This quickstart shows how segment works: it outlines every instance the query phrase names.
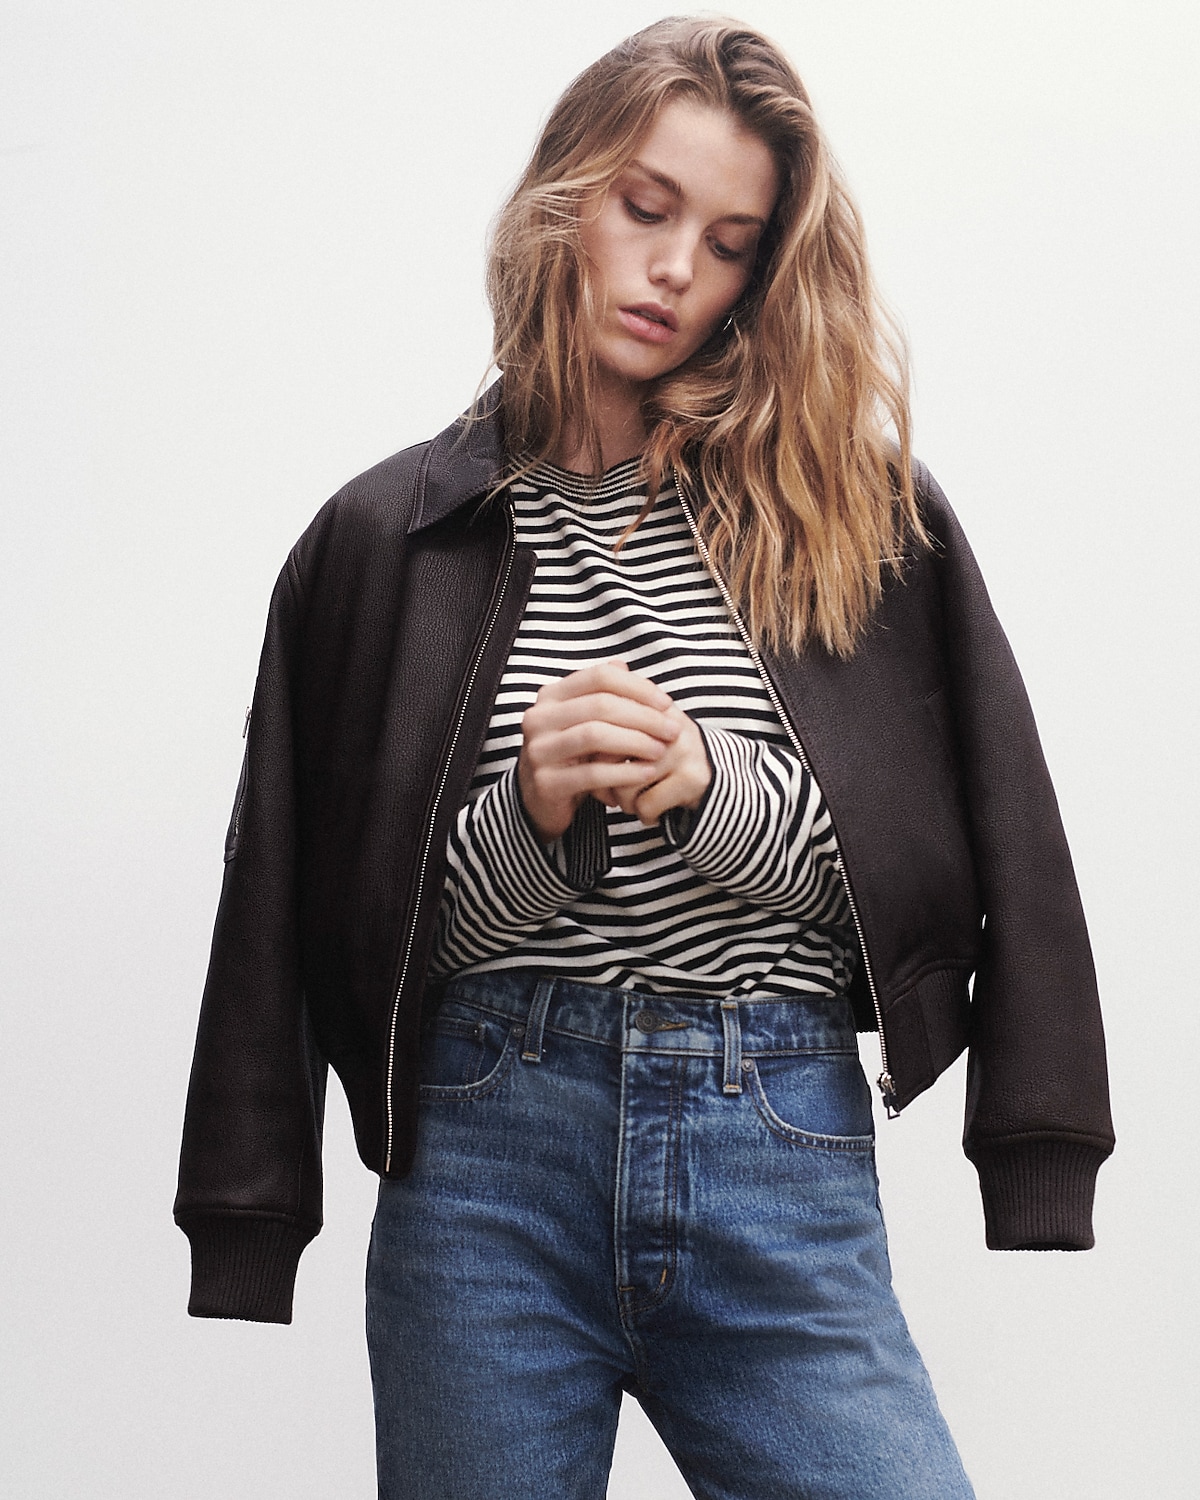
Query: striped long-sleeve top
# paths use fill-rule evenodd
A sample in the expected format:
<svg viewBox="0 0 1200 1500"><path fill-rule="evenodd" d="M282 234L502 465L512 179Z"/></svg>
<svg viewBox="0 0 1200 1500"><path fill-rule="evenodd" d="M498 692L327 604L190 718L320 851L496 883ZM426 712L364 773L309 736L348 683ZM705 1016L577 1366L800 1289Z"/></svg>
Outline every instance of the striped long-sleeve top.
<svg viewBox="0 0 1200 1500"><path fill-rule="evenodd" d="M612 545L645 502L637 459L608 469L598 486L547 464L511 487L518 540L536 549L538 562L525 612L511 649L472 784L448 839L448 868L430 977L437 979L459 972L520 967L594 983L668 993L723 994L838 993L849 984L857 949L837 860L835 834L820 788L796 755L714 582L699 558L677 494L666 492L616 555ZM671 809L655 827L586 797L562 839L542 844L521 804L516 775L523 717L540 687L577 669L616 658L656 682L701 729L714 775L697 810Z"/></svg>

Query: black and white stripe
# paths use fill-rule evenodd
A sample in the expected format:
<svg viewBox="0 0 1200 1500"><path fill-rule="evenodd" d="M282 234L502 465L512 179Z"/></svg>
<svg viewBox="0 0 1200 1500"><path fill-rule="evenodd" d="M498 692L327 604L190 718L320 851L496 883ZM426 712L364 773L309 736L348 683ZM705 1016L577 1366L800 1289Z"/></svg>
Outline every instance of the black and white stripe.
<svg viewBox="0 0 1200 1500"><path fill-rule="evenodd" d="M509 656L472 786L448 840L448 869L431 974L516 967L566 974L588 982L666 992L718 994L838 992L849 982L856 952L831 822L820 789L791 749L765 688L695 548L677 496L665 493L616 556L612 545L645 501L637 459L609 469L598 486L546 464L511 489L519 541L537 549L538 563L527 607ZM548 847L539 842L520 802L515 773L523 716L541 686L581 667L615 658L656 681L701 728L715 774L698 810L674 809L654 828L588 798L565 836Z"/></svg>

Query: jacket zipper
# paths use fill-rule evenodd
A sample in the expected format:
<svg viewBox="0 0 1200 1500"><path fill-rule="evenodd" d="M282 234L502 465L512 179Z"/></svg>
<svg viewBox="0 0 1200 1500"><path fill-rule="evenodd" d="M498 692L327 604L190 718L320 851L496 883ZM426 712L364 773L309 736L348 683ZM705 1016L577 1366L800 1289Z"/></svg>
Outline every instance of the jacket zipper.
<svg viewBox="0 0 1200 1500"><path fill-rule="evenodd" d="M235 848L240 836L240 822L246 795L248 775L248 758L249 748L247 743L243 753L243 766L236 795L232 824L232 840ZM252 706L247 706L242 734L243 741L247 742L252 716Z"/></svg>
<svg viewBox="0 0 1200 1500"><path fill-rule="evenodd" d="M702 560L717 585L729 613L760 677L784 729L804 768L812 776L811 766L800 738L761 659L720 572L716 568L686 499L677 472L673 477L675 491ZM834 822L834 833L838 843L837 868L843 883L862 955L865 974L876 1018L882 1069L876 1081L889 1119L900 1113L895 1107L896 1089L889 1068L881 1002L877 990L859 910L844 861L841 842Z"/></svg>
<svg viewBox="0 0 1200 1500"><path fill-rule="evenodd" d="M515 523L510 505L507 509L508 531L502 577L463 689L453 730L437 787L430 809L418 872L415 898L390 1020L386 1085L386 1146L384 1172L390 1172L394 1141L393 1087L396 1037L401 996L405 985L424 894L427 868L439 809L475 680L496 623L511 574L515 553Z"/></svg>

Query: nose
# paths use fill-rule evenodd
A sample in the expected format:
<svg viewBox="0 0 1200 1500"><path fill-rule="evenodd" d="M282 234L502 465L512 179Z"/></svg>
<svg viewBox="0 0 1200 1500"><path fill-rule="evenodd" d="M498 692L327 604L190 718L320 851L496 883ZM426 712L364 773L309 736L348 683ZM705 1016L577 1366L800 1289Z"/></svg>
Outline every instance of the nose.
<svg viewBox="0 0 1200 1500"><path fill-rule="evenodd" d="M651 283L664 286L677 296L689 288L693 280L696 245L693 236L683 231L677 231L662 238L656 246L656 254L649 270Z"/></svg>

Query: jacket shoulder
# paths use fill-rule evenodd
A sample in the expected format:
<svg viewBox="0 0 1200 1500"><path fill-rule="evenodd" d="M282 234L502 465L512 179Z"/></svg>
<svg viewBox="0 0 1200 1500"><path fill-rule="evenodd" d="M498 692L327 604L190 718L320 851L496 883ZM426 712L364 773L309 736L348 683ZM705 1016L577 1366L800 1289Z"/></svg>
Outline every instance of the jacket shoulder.
<svg viewBox="0 0 1200 1500"><path fill-rule="evenodd" d="M351 479L325 503L293 547L283 570L293 589L304 593L309 584L333 562L340 569L381 555L403 544L422 486L433 440L428 440L395 453Z"/></svg>
<svg viewBox="0 0 1200 1500"><path fill-rule="evenodd" d="M912 464L912 475L915 495L922 520L934 543L934 552L943 552L949 544L965 542L960 523L945 493L924 462L914 457Z"/></svg>
<svg viewBox="0 0 1200 1500"><path fill-rule="evenodd" d="M296 547L302 552L312 543L325 540L332 534L350 538L362 533L370 540L380 540L393 535L403 535L408 528L432 446L432 440L427 440L389 456L351 479L326 502L298 542Z"/></svg>
<svg viewBox="0 0 1200 1500"><path fill-rule="evenodd" d="M908 547L904 579L910 585L922 577L938 580L937 588L966 588L970 592L979 591L986 599L986 588L971 546L958 517L942 488L925 463L914 458L912 465L914 492L919 512L929 544Z"/></svg>

